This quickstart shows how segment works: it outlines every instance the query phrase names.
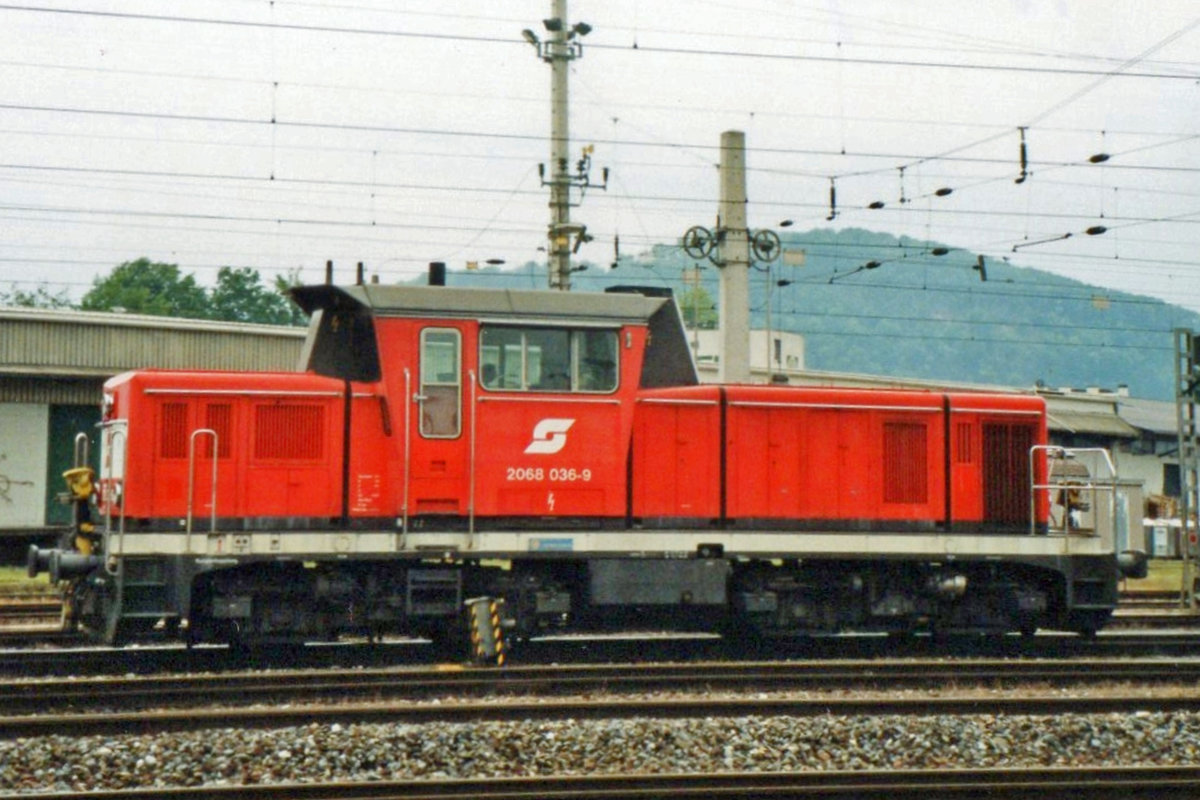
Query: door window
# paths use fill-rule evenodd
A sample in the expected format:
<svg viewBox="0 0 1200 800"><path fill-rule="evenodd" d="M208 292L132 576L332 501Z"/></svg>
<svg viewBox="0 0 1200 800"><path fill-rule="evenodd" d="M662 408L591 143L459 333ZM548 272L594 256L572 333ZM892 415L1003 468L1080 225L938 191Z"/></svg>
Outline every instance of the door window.
<svg viewBox="0 0 1200 800"><path fill-rule="evenodd" d="M453 329L431 329L422 330L421 336L420 433L427 438L455 438L461 434L461 340L459 332Z"/></svg>

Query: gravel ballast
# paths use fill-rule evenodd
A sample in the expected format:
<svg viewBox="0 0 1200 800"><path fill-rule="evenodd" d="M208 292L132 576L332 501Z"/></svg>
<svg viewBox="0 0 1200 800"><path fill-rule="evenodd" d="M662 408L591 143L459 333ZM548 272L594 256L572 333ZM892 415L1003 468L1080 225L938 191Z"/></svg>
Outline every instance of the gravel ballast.
<svg viewBox="0 0 1200 800"><path fill-rule="evenodd" d="M1019 715L751 717L659 720L643 719L410 724L319 724L278 729L220 729L169 734L92 737L32 737L0 741L0 790L30 792L266 783L424 779L546 775L710 772L1084 766L1089 765L1193 765L1200 762L1200 714L1144 711L1133 714L1034 716Z"/></svg>

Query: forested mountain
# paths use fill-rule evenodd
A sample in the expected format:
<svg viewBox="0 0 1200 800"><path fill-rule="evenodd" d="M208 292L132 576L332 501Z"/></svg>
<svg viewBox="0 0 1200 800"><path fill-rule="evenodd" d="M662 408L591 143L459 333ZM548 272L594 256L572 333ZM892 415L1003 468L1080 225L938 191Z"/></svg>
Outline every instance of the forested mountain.
<svg viewBox="0 0 1200 800"><path fill-rule="evenodd" d="M1173 327L1200 329L1200 315L1153 299L1104 289L1000 260L985 259L983 281L976 254L960 250L934 255L940 245L855 229L790 233L782 238L787 258L752 273L751 308L754 327L765 325L768 280L771 290L771 327L804 334L809 369L1016 386L1129 386L1133 396L1167 400L1174 398ZM647 253L619 258L617 267L593 263L572 277L575 290L598 291L616 284L671 286L679 297L685 292L684 272L698 263L675 245L661 245ZM451 273L450 284L545 288L545 266L529 263L519 269ZM714 299L718 296L716 267L701 261L703 286ZM798 261L797 251L804 251L803 265L784 263Z"/></svg>

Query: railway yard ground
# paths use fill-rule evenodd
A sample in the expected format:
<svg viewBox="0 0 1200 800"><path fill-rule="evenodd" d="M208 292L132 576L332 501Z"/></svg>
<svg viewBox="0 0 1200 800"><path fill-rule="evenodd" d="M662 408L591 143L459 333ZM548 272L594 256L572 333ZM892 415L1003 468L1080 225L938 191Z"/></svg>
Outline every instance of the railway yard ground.
<svg viewBox="0 0 1200 800"><path fill-rule="evenodd" d="M1200 631L1191 629L1191 613L1179 607L1177 562L1156 562L1148 580L1125 582L1123 607L1111 635L1101 633L1094 649L1046 646L1032 649L1017 636L1002 657L982 657L983 644L895 655L865 642L830 640L808 650L785 649L782 660L710 660L719 650L707 639L683 646L622 640L603 645L545 644L525 664L494 671L433 662L411 643L308 649L293 659L280 650L271 664L230 662L221 649L128 648L120 651L47 647L0 653L6 684L0 692L0 795L71 798L182 797L605 797L887 797L1192 798L1200 796ZM1140 639L1124 627L1156 622L1179 627L1174 647L1140 656L1136 647L1108 652L1103 645ZM46 586L4 593L15 605L46 606ZM27 616L7 623L26 628Z"/></svg>

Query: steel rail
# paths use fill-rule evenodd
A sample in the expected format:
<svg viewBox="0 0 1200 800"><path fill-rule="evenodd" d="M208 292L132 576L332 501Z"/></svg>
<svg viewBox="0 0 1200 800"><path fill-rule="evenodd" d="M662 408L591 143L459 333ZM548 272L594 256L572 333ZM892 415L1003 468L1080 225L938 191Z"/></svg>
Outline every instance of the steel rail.
<svg viewBox="0 0 1200 800"><path fill-rule="evenodd" d="M1076 687L1117 682L1193 684L1200 681L1200 660L1128 659L1091 659L1039 660L844 660L838 661L538 666L492 669L441 666L427 669L362 668L213 674L27 680L0 685L0 708L10 714L68 707L72 709L130 707L187 703L228 704L318 701L323 698L425 698L442 696L473 697L499 694L548 696L602 692L612 693L702 691L783 691L837 689L939 687L972 683L992 688L1033 684Z"/></svg>
<svg viewBox="0 0 1200 800"><path fill-rule="evenodd" d="M58 598L28 597L30 598L8 598L0 599L0 624L6 624L12 621L24 621L31 617L36 618L59 617L63 610L63 601Z"/></svg>
<svg viewBox="0 0 1200 800"><path fill-rule="evenodd" d="M1028 637L966 637L938 642L923 636L897 642L886 637L817 637L807 640L770 642L756 648L736 648L716 638L668 638L580 639L568 641L535 641L522 644L519 662L510 661L506 671L518 664L580 664L600 662L676 663L709 660L742 663L753 660L788 659L810 662L841 658L891 658L914 657L951 659L986 657L1038 660L1075 657L1105 658L1158 656L1187 657L1200 655L1200 636L1195 628L1174 628L1164 631L1116 630L1088 639L1069 634ZM277 647L237 654L222 646L200 646L189 649L177 642L146 642L136 647L112 648L91 644L77 634L24 632L14 635L0 632L0 674L18 676L151 674L159 672L204 671L222 672L246 666L285 668L343 666L347 667L424 666L435 664L439 652L418 640L389 640L369 645L363 642Z"/></svg>
<svg viewBox="0 0 1200 800"><path fill-rule="evenodd" d="M56 793L44 796L59 800L144 800L149 797L171 800L222 800L233 797L249 800L430 800L452 798L474 798L478 800L576 800L711 800L715 798L762 798L802 800L821 798L853 798L857 800L892 800L902 798L949 800L1007 800L1036 797L1040 800L1191 800L1200 795L1200 766L1107 766L1101 767L922 770L807 771L784 773L729 773L501 777L476 779L307 783L139 789Z"/></svg>
<svg viewBox="0 0 1200 800"><path fill-rule="evenodd" d="M150 734L218 728L278 728L320 723L331 724L408 723L649 718L660 719L761 716L780 717L844 716L1033 715L1132 713L1150 711L1200 712L1200 696L1103 696L1081 697L1049 696L962 696L886 698L829 698L813 699L703 696L663 699L624 699L603 695L586 699L516 700L482 702L420 703L405 701L324 705L292 705L269 707L203 708L105 713L75 713L0 717L0 736L9 737Z"/></svg>

